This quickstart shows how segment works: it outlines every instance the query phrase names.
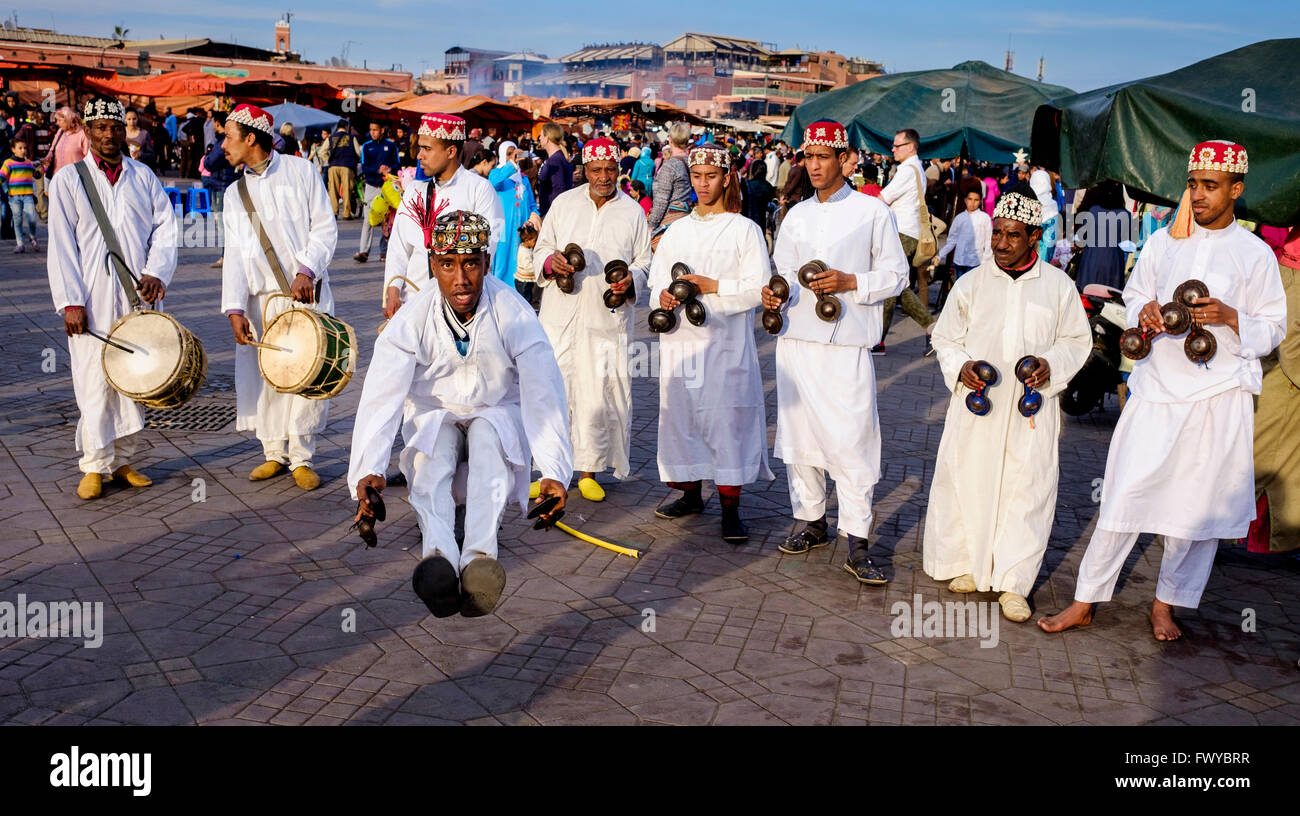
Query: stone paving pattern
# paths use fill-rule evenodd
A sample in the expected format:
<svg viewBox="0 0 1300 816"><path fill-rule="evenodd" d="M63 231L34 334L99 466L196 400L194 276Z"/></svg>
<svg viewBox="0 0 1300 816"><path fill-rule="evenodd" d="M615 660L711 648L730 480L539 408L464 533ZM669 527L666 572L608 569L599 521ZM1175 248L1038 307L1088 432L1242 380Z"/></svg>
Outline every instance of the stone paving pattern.
<svg viewBox="0 0 1300 816"><path fill-rule="evenodd" d="M0 599L103 601L106 634L99 650L70 639L0 640L0 721L15 724L145 723L152 724L981 724L1300 723L1300 559L1250 554L1237 542L1223 542L1201 609L1180 615L1187 637L1174 645L1154 642L1146 619L1161 553L1160 543L1145 536L1128 561L1115 602L1102 607L1092 627L1057 637L1001 620L997 647L981 648L975 638L893 638L890 609L896 601L957 599L921 571L921 529L948 393L915 325L900 313L885 357L877 358L884 475L876 491L875 551L889 566L892 582L885 588L862 587L842 571L844 543L795 558L775 549L791 527L784 467L773 460L777 481L747 488L742 505L752 540L740 548L720 541L715 498L703 515L679 523L655 519L653 510L668 494L655 468L657 379L634 381L633 473L596 506L572 493L567 522L595 535L645 549L640 561L615 555L554 530L536 533L510 508L500 535L507 595L489 618L434 620L409 587L419 551L417 526L403 489L392 487L378 548L367 551L349 527L355 504L342 484L361 377L337 400L317 458L323 489L305 494L287 477L251 484L245 475L262 460L254 437L233 432L145 431L137 465L156 480L147 491L110 487L98 502L78 500L73 401L65 337L49 298L44 255L12 255L5 244L2 261L0 520ZM1102 412L1064 422L1061 482L1052 544L1031 600L1037 617L1070 602L1076 569L1098 511L1092 496L1119 411L1112 400ZM189 405L230 412L234 345L219 306L220 272L208 267L216 249L184 249L167 305L206 344L211 382ZM340 316L356 325L366 364L379 321L380 264L354 264L359 222L343 223L331 277ZM773 339L757 330L768 397L769 438L775 429ZM1242 632L1244 608L1256 610L1257 631ZM46 348L54 350L57 372L41 371ZM206 502L193 502L194 479L205 480ZM342 631L344 610L355 611L356 632ZM642 631L647 608L654 611L655 631ZM641 307L639 339L648 340Z"/></svg>

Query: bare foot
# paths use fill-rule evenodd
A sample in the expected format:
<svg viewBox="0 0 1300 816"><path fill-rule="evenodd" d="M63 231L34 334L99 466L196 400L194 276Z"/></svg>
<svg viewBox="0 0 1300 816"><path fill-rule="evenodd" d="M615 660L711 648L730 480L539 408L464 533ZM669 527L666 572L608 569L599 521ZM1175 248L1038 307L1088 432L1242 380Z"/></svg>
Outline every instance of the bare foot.
<svg viewBox="0 0 1300 816"><path fill-rule="evenodd" d="M1053 633L1087 625L1091 623L1093 616L1093 605L1090 603L1075 601L1065 610L1054 615L1041 618L1037 621L1038 626L1044 631Z"/></svg>
<svg viewBox="0 0 1300 816"><path fill-rule="evenodd" d="M1157 641L1173 641L1181 638L1182 633L1174 620L1171 605L1154 599L1149 619L1153 628L1153 633Z"/></svg>

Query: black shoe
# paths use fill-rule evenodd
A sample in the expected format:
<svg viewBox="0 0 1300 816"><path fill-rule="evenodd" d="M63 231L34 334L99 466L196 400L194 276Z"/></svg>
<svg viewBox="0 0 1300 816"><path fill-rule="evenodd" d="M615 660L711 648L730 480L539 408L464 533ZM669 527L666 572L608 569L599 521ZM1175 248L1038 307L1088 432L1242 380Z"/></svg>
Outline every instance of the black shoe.
<svg viewBox="0 0 1300 816"><path fill-rule="evenodd" d="M434 616L440 618L449 617L460 612L462 603L459 583L454 569L447 559L439 555L434 555L420 561L413 573L412 580L413 589Z"/></svg>
<svg viewBox="0 0 1300 816"><path fill-rule="evenodd" d="M829 542L827 534L824 529L819 533L806 527L788 538L777 548L782 552L790 554L804 554L814 549L827 546Z"/></svg>
<svg viewBox="0 0 1300 816"><path fill-rule="evenodd" d="M404 474L399 471L398 473L386 478L386 486L407 486L407 480Z"/></svg>
<svg viewBox="0 0 1300 816"><path fill-rule="evenodd" d="M870 557L864 554L858 554L851 557L844 565L844 570L850 573L861 583L875 586L887 584L888 580L883 571L873 563Z"/></svg>
<svg viewBox="0 0 1300 816"><path fill-rule="evenodd" d="M687 493L681 497L656 509L655 514L658 518L669 519L675 519L703 512L704 502L698 493Z"/></svg>
<svg viewBox="0 0 1300 816"><path fill-rule="evenodd" d="M477 617L489 614L495 607L503 591L506 581L506 573L497 560L490 557L483 556L471 561L462 571L461 579L462 597L460 612L463 617Z"/></svg>
<svg viewBox="0 0 1300 816"><path fill-rule="evenodd" d="M739 517L738 509L724 507L722 513L721 532L723 540L733 544L744 544L748 542L747 529Z"/></svg>

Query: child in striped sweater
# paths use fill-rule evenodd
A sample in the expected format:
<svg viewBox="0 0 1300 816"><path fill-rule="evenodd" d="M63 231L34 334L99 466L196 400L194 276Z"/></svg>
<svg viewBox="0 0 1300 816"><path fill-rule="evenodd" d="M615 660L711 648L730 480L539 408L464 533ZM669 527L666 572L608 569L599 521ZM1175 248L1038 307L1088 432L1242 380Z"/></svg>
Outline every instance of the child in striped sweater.
<svg viewBox="0 0 1300 816"><path fill-rule="evenodd" d="M16 242L15 254L25 252L24 239L25 234L33 253L39 249L35 233L37 220L35 201L35 179L40 177L40 170L27 156L27 144L21 140L12 143L13 156L0 164L0 180L8 197L13 217Z"/></svg>

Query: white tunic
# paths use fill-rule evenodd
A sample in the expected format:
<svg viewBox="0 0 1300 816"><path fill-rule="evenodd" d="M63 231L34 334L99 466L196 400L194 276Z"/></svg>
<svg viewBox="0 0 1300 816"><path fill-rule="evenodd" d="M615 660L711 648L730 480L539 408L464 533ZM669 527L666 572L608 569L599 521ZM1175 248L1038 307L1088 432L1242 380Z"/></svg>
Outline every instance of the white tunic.
<svg viewBox="0 0 1300 816"><path fill-rule="evenodd" d="M308 268L321 286L318 303L296 304L297 308L312 308L330 315L335 309L327 270L337 242L337 228L325 187L313 163L298 157L273 153L268 166L260 176L247 172L237 184L245 184L283 270L286 281L290 284L302 267ZM264 305L270 301L269 318L292 307L290 298L269 298L281 290L234 184L223 198L225 249L222 271L222 311L242 310L260 339L264 328L261 324ZM256 347L240 344L236 349L237 430L253 430L261 440L278 440L318 433L324 429L328 416L328 400L309 400L301 396L279 393L265 383L259 370Z"/></svg>
<svg viewBox="0 0 1300 816"><path fill-rule="evenodd" d="M1208 230L1198 225L1187 239L1173 239L1165 228L1152 233L1123 293L1129 325L1136 325L1141 308L1152 300L1167 304L1180 284L1192 278L1205 282L1211 296L1238 310L1239 335L1226 326L1207 326L1217 341L1217 355L1204 367L1185 358L1184 337L1156 336L1149 356L1136 362L1128 383L1134 398L1126 406L1110 443L1098 528L1116 532L1148 532L1195 540L1243 537L1254 517L1252 394L1259 394L1263 380L1260 359L1272 351L1284 338L1287 315L1285 293L1274 254L1265 243L1235 222L1222 230Z"/></svg>
<svg viewBox="0 0 1300 816"><path fill-rule="evenodd" d="M971 573L980 591L1008 591L1027 596L1037 576L1053 524L1059 474L1058 451L1061 426L1059 395L1091 354L1091 330L1073 281L1062 270L1040 261L1015 281L989 260L961 277L955 283L931 337L946 386L952 391L930 491L923 547L925 573L940 581ZM1015 363L1026 354L1048 360L1051 378L1040 391L1045 401L1032 426L1016 407L1026 389L1014 376ZM978 360L992 363L1001 380L985 392L993 406L988 414L979 417L968 410L964 401L971 391L959 381L963 364Z"/></svg>
<svg viewBox="0 0 1300 816"><path fill-rule="evenodd" d="M609 285L604 278L604 265L614 259L626 260L639 298L643 297L651 256L648 224L641 206L620 191L598 209L585 184L557 196L546 216L534 250L537 284L543 292L539 317L553 348L566 385L575 464L577 471L601 472L612 466L616 478L622 479L629 473L631 390L627 344L633 333L635 304L628 302L613 311L604 305L603 294ZM565 294L543 273L545 260L571 242L584 249L586 266L576 277L573 294Z"/></svg>
<svg viewBox="0 0 1300 816"><path fill-rule="evenodd" d="M507 460L515 476L514 495L522 509L527 499L531 461L535 461L543 476L567 484L573 472L563 383L549 343L530 306L508 285L489 274L484 277L482 298L469 326L470 346L464 357L458 351L443 314L443 299L437 286L424 287L394 317L377 340L357 410L347 482L351 497L365 475L385 475L396 430L401 423L407 446L432 456L441 425L481 417L487 419L496 431ZM404 404L413 403L413 410L404 418Z"/></svg>
<svg viewBox="0 0 1300 816"><path fill-rule="evenodd" d="M414 181L407 184L402 196L402 204L395 216L386 255L384 268L385 286L396 276L405 276L424 288L424 282L430 279L428 256L423 230L412 217L408 216L411 202L424 199L428 191L428 181ZM445 203L442 213L463 210L479 214L488 221L490 229L489 246L494 248L504 229L504 213L499 196L489 181L476 173L458 166L452 178L447 183L435 182L434 210L438 209ZM398 279L392 283L404 300L409 296L407 283Z"/></svg>
<svg viewBox="0 0 1300 816"><path fill-rule="evenodd" d="M737 214L721 213L702 217L694 213L673 223L662 237L649 274L649 304L658 308L660 294L671 282L671 267L680 260L696 274L718 280L718 292L699 296L706 311L706 324L698 327L687 321L679 306L677 327L660 336L660 408L658 432L658 466L662 481L677 482L711 479L718 485L741 485L774 478L768 466L764 395L754 336L754 311L761 306L761 289L772 274L762 231L753 221Z"/></svg>
<svg viewBox="0 0 1300 816"><path fill-rule="evenodd" d="M106 337L112 324L131 309L127 297L107 256L107 247L75 166L69 165L59 170L49 182L49 232L47 270L54 306L60 313L68 306L85 306L89 330ZM127 266L137 277L152 276L169 286L177 261L177 223L168 199L156 177L147 167L125 156L117 183L111 186L91 154L81 160L88 168L125 256ZM141 406L114 390L106 381L101 364L102 342L85 334L68 338L74 389L81 416L76 431L76 450L98 449L144 428L144 414Z"/></svg>
<svg viewBox="0 0 1300 816"><path fill-rule="evenodd" d="M854 191L846 185L822 203L815 194L792 208L783 222L772 257L778 272L788 281L791 295L784 313L785 324L778 340L777 379L778 416L774 454L788 464L813 466L853 478L860 483L875 483L879 472L880 441L873 366L868 349L880 341L884 301L901 293L907 282L908 268L892 213L880 200ZM832 324L819 320L814 310L817 296L799 284L797 273L801 265L816 259L857 277L857 289L836 294L842 305L842 316ZM854 352L852 369L845 369L846 356L838 351ZM788 354L780 354L780 345L788 347Z"/></svg>

